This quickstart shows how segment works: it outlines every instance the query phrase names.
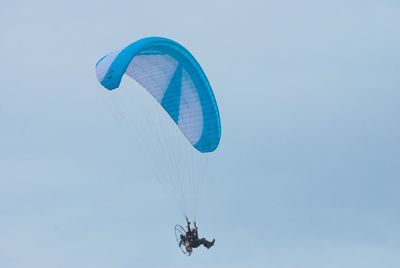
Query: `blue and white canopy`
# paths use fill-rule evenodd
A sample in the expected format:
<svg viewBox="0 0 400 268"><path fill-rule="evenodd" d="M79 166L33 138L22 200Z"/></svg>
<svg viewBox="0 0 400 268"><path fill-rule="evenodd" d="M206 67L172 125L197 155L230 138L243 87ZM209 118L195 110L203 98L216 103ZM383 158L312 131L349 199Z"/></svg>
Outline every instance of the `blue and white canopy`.
<svg viewBox="0 0 400 268"><path fill-rule="evenodd" d="M122 49L113 52L100 59L96 66L97 79L104 87L110 90L118 88L122 78L125 73L134 79L146 89L162 106L174 121L191 144L200 152L211 152L216 149L220 141L221 131L219 114L217 104L210 85L201 67L192 55L183 46L172 40L159 37L149 37L137 41Z"/></svg>

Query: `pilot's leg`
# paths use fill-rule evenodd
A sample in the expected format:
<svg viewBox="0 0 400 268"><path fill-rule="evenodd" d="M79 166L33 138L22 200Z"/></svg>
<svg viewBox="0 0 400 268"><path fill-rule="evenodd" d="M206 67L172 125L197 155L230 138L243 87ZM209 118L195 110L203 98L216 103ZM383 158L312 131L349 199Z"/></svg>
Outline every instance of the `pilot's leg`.
<svg viewBox="0 0 400 268"><path fill-rule="evenodd" d="M214 245L215 239L212 241L211 242L207 240L204 238L203 238L199 240L200 244L204 245L205 247L209 249L211 247Z"/></svg>

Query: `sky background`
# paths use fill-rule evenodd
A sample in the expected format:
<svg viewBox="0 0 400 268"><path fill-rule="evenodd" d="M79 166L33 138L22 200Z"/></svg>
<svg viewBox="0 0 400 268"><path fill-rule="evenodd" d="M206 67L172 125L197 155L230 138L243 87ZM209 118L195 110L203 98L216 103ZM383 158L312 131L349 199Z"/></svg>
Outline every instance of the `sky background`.
<svg viewBox="0 0 400 268"><path fill-rule="evenodd" d="M42 1L1 0L0 5L0 125L0 268L139 267L200 267L219 268L254 267L295 268L348 267L400 267L400 75L400 5L398 1L174 1ZM199 215L200 235L216 239L215 247L209 250L198 248L190 258L183 255L176 246L173 227L177 222L183 224L183 218L155 179L149 178L151 168L125 140L106 104L108 93L96 80L94 64L105 54L146 36L162 36L176 40L190 50L203 67L213 87L220 111L222 124L222 138L219 148L210 158ZM133 81L122 85L143 90Z"/></svg>

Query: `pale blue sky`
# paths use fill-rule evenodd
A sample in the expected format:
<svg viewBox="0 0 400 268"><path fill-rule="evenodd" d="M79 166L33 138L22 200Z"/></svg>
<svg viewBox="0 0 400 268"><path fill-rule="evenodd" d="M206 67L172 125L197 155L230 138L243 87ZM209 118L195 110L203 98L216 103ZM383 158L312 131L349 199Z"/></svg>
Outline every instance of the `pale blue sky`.
<svg viewBox="0 0 400 268"><path fill-rule="evenodd" d="M400 4L396 1L204 1L20 1L2 0L0 4L0 22L2 26L0 41L0 124L0 268L135 267L198 267L221 268L250 267L308 268L335 267L400 267L400 119L400 51ZM201 248L188 259L178 250L173 233L173 225L183 220L156 181L150 178L139 156L125 142L105 103L108 92L97 83L94 67L97 60L107 53L146 36L164 36L180 42L194 54L205 70L214 89L222 118L222 138L220 146L209 163L207 183L200 209L201 233L217 239L216 246L208 251Z"/></svg>

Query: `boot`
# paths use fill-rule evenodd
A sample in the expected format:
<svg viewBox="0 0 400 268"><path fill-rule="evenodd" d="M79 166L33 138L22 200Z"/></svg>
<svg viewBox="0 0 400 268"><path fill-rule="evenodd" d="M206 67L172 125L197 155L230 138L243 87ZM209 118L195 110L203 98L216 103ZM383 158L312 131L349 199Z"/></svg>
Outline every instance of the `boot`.
<svg viewBox="0 0 400 268"><path fill-rule="evenodd" d="M213 239L209 244L208 242L207 249L208 249L214 245L215 241L215 239Z"/></svg>

